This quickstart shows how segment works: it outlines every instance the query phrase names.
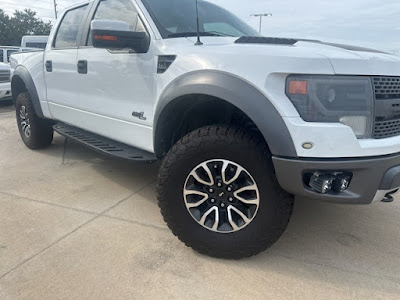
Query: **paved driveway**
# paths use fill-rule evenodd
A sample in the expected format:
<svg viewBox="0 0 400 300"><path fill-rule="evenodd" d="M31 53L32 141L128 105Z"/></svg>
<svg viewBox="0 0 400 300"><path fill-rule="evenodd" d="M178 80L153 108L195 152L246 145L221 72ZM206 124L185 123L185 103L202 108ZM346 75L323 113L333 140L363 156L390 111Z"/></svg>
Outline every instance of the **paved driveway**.
<svg viewBox="0 0 400 300"><path fill-rule="evenodd" d="M99 155L59 136L55 137L53 145L48 149L36 152L28 150L20 141L11 107L1 106L0 111L0 299L230 299L400 299L400 201L390 204L380 203L370 206L343 206L305 201L297 201L293 218L287 231L274 247L256 257L239 261L218 260L199 255L183 245L167 229L159 213L156 201L155 187L158 165L137 165Z"/></svg>

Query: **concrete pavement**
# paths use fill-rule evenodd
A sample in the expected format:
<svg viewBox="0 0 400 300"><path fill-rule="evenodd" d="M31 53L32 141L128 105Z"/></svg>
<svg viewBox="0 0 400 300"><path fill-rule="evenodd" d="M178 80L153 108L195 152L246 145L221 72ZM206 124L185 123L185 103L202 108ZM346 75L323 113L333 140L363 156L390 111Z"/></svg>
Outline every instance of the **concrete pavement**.
<svg viewBox="0 0 400 300"><path fill-rule="evenodd" d="M50 149L39 151L28 150L20 140L12 107L0 105L0 299L245 299L400 299L400 200L390 204L380 203L369 206L345 206L297 200L293 218L287 231L275 246L258 256L240 261L219 260L200 255L185 246L172 235L163 222L156 203L155 187L158 165L138 165L102 156L57 135Z"/></svg>

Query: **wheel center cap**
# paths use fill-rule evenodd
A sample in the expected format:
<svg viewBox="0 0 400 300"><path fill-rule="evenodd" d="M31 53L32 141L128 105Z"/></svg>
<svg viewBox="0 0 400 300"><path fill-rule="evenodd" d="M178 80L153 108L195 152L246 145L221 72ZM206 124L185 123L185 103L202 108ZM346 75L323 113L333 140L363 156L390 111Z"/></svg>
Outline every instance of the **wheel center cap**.
<svg viewBox="0 0 400 300"><path fill-rule="evenodd" d="M219 193L219 197L223 197L225 194L226 193L223 192Z"/></svg>

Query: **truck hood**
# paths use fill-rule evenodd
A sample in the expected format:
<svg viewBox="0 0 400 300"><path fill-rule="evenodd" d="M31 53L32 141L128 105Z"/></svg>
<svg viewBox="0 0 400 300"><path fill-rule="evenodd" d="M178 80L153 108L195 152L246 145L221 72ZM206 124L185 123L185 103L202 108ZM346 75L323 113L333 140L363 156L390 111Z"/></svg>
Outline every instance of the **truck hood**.
<svg viewBox="0 0 400 300"><path fill-rule="evenodd" d="M355 70L358 75L377 75L400 76L400 57L390 54L370 49L366 49L345 45L328 44L320 42L314 42L300 41L295 44L295 47L309 48L313 52L326 56L330 61L336 74L343 74L341 75L353 74Z"/></svg>
<svg viewBox="0 0 400 300"><path fill-rule="evenodd" d="M205 47L215 48L212 50L218 52L218 48L224 51L219 47L213 47L226 45L231 51L237 51L243 54L259 56L263 53L266 57L271 56L275 56L277 52L284 53L289 57L305 56L319 58L325 57L329 61L335 74L342 75L373 75L400 76L400 57L387 53L376 50L346 45L335 44L309 40L292 40L294 43L282 44L277 38L277 43L234 43L238 39L228 37L224 38L206 37L201 37ZM195 43L197 38L187 38L191 42Z"/></svg>

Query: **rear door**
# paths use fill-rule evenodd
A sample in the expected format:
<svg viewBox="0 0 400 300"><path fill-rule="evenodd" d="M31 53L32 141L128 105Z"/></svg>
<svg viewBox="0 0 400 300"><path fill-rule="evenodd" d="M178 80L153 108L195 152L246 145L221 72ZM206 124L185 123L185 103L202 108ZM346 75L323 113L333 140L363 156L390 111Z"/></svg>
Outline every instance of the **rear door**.
<svg viewBox="0 0 400 300"><path fill-rule="evenodd" d="M47 98L50 110L54 118L67 122L74 123L74 115L71 109L78 108L78 91L77 86L78 82L77 61L78 41L82 32L82 28L87 14L88 4L71 9L66 12L63 17L52 42L51 46L47 47L45 52L44 61L45 77L47 89Z"/></svg>

